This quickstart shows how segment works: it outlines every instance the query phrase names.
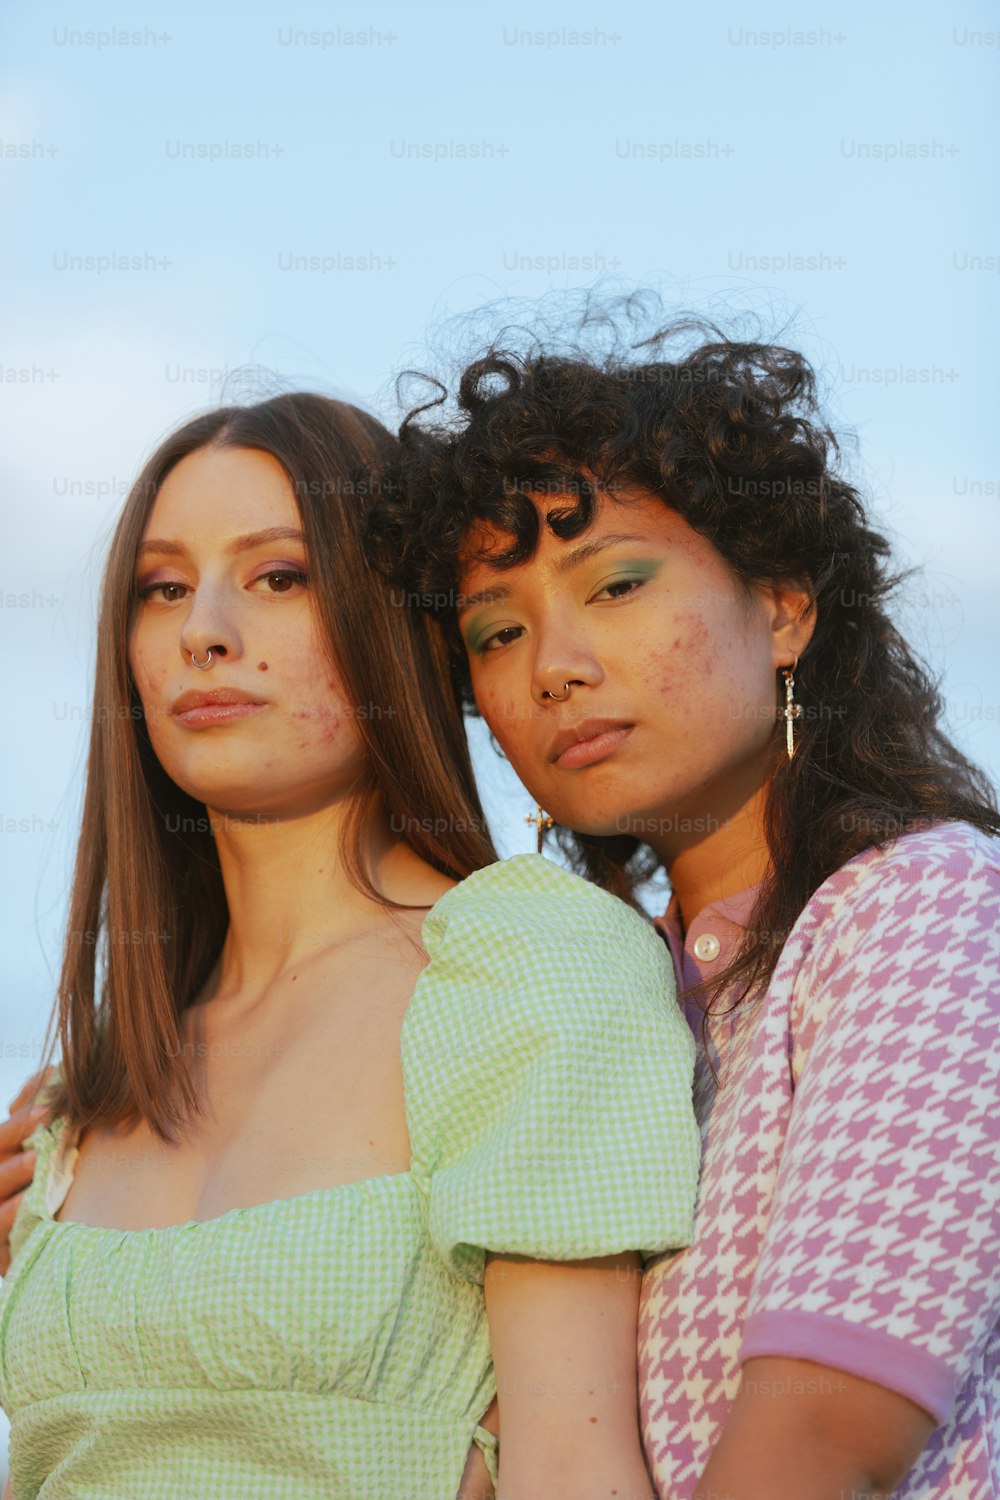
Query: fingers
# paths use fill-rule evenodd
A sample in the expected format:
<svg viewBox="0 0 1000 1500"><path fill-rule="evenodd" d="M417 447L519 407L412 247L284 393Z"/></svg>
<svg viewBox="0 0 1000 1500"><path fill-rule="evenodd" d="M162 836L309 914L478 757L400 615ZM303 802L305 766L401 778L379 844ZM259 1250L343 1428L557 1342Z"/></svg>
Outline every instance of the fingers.
<svg viewBox="0 0 1000 1500"><path fill-rule="evenodd" d="M53 1073L55 1065L50 1065L44 1069L40 1069L26 1079L21 1088L9 1105L9 1110L12 1115L24 1105L31 1102L42 1083L48 1080L49 1075Z"/></svg>
<svg viewBox="0 0 1000 1500"><path fill-rule="evenodd" d="M11 1195L30 1184L33 1176L37 1154L34 1150L12 1152L7 1158L0 1158L0 1214L2 1214L4 1203Z"/></svg>
<svg viewBox="0 0 1000 1500"><path fill-rule="evenodd" d="M39 1070L27 1079L11 1103L11 1116L0 1123L0 1276L7 1274L11 1260L8 1238L19 1209L33 1178L37 1157L35 1150L22 1150L22 1143L48 1115L47 1107L32 1103L54 1069L50 1067Z"/></svg>
<svg viewBox="0 0 1000 1500"><path fill-rule="evenodd" d="M17 1152L22 1142L47 1115L46 1108L37 1106L33 1107L24 1106L0 1124L0 1161L12 1152Z"/></svg>
<svg viewBox="0 0 1000 1500"><path fill-rule="evenodd" d="M28 1190L27 1186L0 1205L0 1241L6 1243L21 1204Z"/></svg>

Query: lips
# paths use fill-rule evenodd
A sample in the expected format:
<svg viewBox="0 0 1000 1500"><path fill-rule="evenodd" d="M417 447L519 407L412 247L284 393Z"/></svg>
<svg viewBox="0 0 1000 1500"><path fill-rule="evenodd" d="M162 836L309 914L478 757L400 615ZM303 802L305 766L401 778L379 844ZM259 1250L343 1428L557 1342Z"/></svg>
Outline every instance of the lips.
<svg viewBox="0 0 1000 1500"><path fill-rule="evenodd" d="M180 695L172 706L171 713L175 720L189 729L206 729L214 726L227 724L255 714L267 705L250 693L234 688L217 688L203 691L190 690Z"/></svg>
<svg viewBox="0 0 1000 1500"><path fill-rule="evenodd" d="M571 768L600 759L628 738L635 726L631 721L602 718L590 718L561 730L555 735L548 748L548 761L563 768Z"/></svg>
<svg viewBox="0 0 1000 1500"><path fill-rule="evenodd" d="M179 695L172 705L171 712L175 715L179 716L194 710L217 705L246 705L263 706L262 702L252 694L235 688L220 688L201 691L189 690Z"/></svg>

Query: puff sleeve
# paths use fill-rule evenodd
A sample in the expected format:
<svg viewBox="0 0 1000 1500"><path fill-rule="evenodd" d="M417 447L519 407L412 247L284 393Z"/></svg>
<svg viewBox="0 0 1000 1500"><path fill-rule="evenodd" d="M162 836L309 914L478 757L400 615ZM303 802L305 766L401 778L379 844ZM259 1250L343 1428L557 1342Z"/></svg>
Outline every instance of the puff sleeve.
<svg viewBox="0 0 1000 1500"><path fill-rule="evenodd" d="M402 1028L403 1072L415 1178L427 1197L430 1238L448 1267L467 1280L482 1283L486 1249L558 1262L638 1249L644 1258L691 1243L700 1152L691 1094L695 1044L676 1002L674 973L666 948L648 923L627 905L538 855L521 855L478 871L439 899L424 923L423 937L430 959L415 987Z"/></svg>

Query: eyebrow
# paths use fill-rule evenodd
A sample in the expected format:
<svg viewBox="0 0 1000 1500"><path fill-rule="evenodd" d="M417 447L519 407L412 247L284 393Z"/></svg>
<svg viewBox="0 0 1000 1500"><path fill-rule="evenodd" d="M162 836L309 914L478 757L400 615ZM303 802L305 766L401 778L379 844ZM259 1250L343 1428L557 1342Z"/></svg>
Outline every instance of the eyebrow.
<svg viewBox="0 0 1000 1500"><path fill-rule="evenodd" d="M635 533L616 533L579 545L555 562L555 571L559 574L565 574L608 547L626 542L649 542L649 538ZM483 603L501 601L509 597L513 591L510 586L501 584L492 586L477 593L462 597L459 612Z"/></svg>
<svg viewBox="0 0 1000 1500"><path fill-rule="evenodd" d="M227 554L233 555L280 540L290 540L305 543L304 533L300 529L285 527L273 527L242 535L229 542L225 549ZM188 548L182 543L164 539L149 539L140 543L139 554L150 551L173 556L187 555Z"/></svg>

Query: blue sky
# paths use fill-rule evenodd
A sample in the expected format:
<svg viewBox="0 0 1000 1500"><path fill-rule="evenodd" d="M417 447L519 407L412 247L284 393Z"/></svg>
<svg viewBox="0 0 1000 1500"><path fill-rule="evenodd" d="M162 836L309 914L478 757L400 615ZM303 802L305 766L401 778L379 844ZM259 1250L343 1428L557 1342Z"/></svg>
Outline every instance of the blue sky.
<svg viewBox="0 0 1000 1500"><path fill-rule="evenodd" d="M144 454L179 420L219 398L223 381L313 387L356 400L393 420L392 374L419 363L444 320L500 298L585 286L601 275L621 286L654 285L669 307L755 310L816 362L835 423L854 432L873 507L905 561L924 567L900 615L942 679L955 738L1000 776L1000 675L996 663L996 574L999 545L994 353L1000 247L994 179L999 54L996 17L985 4L877 6L849 3L808 12L722 3L680 15L655 5L471 7L172 4L146 7L8 2L3 10L0 115L4 540L0 619L5 651L0 1106L35 1064L52 1000L82 781L96 591L104 545L121 499ZM532 846L527 801L485 744L476 745L486 796L505 853Z"/></svg>

